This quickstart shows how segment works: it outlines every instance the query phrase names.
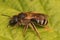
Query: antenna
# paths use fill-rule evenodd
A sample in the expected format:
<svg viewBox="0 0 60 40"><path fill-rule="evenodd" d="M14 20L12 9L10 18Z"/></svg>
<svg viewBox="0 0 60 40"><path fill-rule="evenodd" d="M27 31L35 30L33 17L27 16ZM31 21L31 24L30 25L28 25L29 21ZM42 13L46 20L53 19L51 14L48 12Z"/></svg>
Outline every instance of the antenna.
<svg viewBox="0 0 60 40"><path fill-rule="evenodd" d="M10 16L3 14L0 15L5 16L11 18Z"/></svg>

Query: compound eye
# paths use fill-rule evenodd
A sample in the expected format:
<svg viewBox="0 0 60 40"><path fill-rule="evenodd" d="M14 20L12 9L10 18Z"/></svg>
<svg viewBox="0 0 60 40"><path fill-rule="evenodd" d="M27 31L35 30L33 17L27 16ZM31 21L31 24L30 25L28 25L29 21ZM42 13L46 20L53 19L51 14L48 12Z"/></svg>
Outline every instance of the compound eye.
<svg viewBox="0 0 60 40"><path fill-rule="evenodd" d="M9 25L14 26L17 22L13 20L10 20L9 23Z"/></svg>
<svg viewBox="0 0 60 40"><path fill-rule="evenodd" d="M12 20L9 22L12 24L16 23L16 21Z"/></svg>
<svg viewBox="0 0 60 40"><path fill-rule="evenodd" d="M21 13L18 15L18 18L22 19L20 18L25 18L26 16L26 14L25 13Z"/></svg>

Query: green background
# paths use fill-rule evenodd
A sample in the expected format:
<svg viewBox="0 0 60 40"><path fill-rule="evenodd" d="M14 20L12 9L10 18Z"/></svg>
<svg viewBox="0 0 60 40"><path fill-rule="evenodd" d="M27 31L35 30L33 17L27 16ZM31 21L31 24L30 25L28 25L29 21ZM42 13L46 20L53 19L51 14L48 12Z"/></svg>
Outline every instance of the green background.
<svg viewBox="0 0 60 40"><path fill-rule="evenodd" d="M39 40L39 39L35 33L36 32L34 32L30 29L27 30L25 37L23 37L23 33L22 30L23 32L23 27L22 26L20 27L14 27L16 28L9 27L7 28L8 23L9 19L9 18L1 15L1 14L5 14L11 16L12 17L14 15L19 13L20 12L27 12L31 11L36 12L47 14L49 16L48 19L49 23L48 21L48 25L51 30L50 31L46 31L44 28L40 28L36 26L40 34L41 39L44 40L60 40L60 0L0 0L0 40Z"/></svg>

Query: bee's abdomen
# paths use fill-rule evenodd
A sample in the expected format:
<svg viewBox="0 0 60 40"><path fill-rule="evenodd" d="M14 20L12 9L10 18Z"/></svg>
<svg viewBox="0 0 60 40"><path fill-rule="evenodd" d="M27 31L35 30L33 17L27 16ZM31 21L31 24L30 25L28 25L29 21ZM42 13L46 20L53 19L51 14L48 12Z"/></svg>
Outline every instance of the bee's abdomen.
<svg viewBox="0 0 60 40"><path fill-rule="evenodd" d="M48 21L44 19L43 20L35 19L31 19L31 21L35 23L40 25L41 26L47 25Z"/></svg>
<svg viewBox="0 0 60 40"><path fill-rule="evenodd" d="M43 25L47 25L48 21L44 19L44 20L39 21L39 24L45 26Z"/></svg>

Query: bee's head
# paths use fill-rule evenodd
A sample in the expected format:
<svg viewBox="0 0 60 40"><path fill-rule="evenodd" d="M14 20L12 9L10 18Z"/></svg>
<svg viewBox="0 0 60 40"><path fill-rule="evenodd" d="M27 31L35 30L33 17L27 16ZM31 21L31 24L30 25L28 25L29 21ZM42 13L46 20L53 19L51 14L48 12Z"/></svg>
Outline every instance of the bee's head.
<svg viewBox="0 0 60 40"><path fill-rule="evenodd" d="M18 20L18 17L17 16L13 16L9 22L10 27L11 26L15 26L13 25L17 24Z"/></svg>

